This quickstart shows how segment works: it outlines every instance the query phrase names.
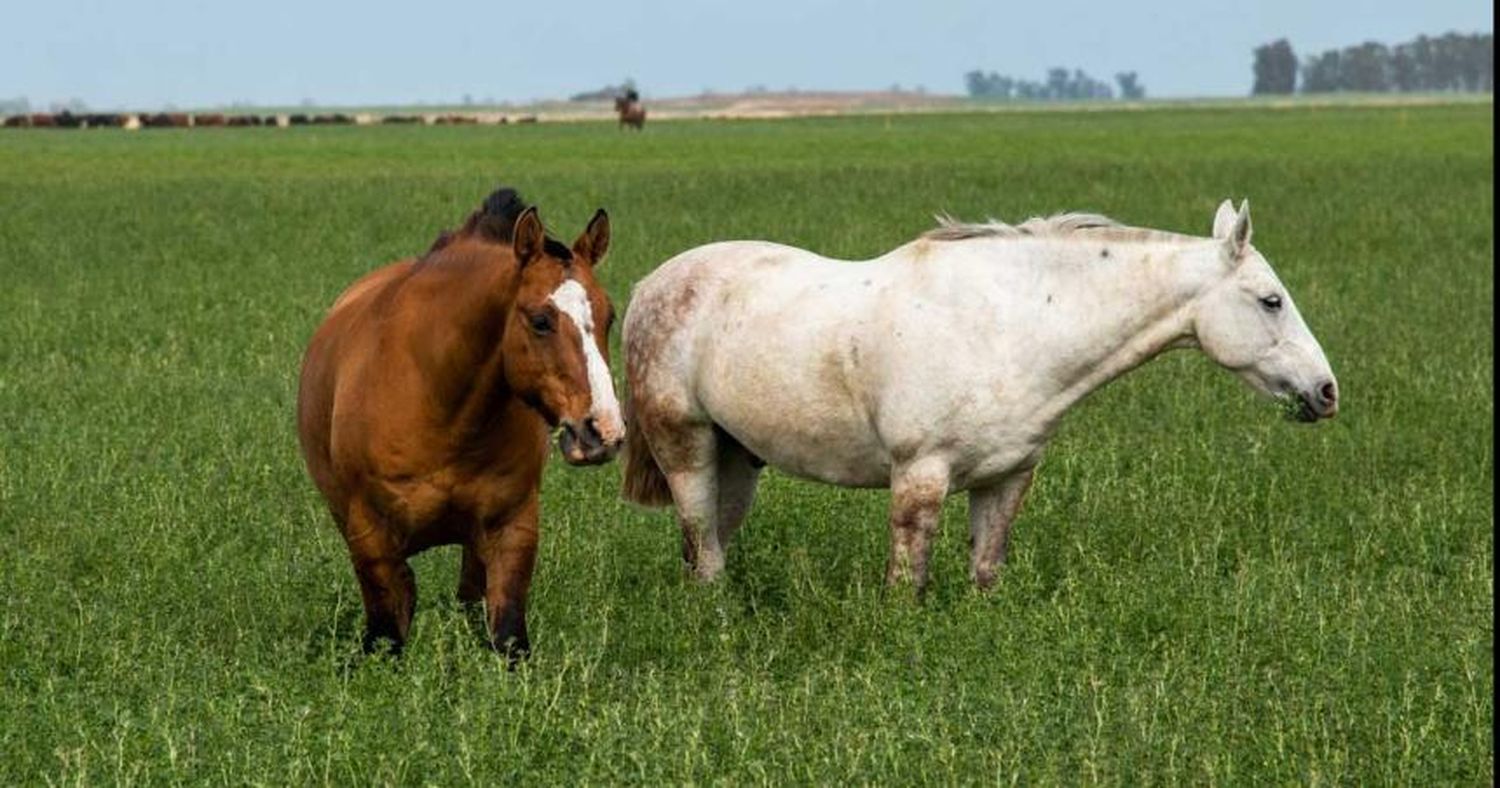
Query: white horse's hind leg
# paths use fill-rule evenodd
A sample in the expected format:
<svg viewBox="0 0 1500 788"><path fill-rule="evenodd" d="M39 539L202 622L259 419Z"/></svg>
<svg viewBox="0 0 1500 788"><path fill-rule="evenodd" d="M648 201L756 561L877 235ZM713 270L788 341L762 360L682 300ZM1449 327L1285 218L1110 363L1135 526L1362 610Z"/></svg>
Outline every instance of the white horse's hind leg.
<svg viewBox="0 0 1500 788"><path fill-rule="evenodd" d="M970 579L981 589L989 589L995 583L997 568L1005 562L1011 526L1020 509L1025 496L1032 482L1034 469L1028 468L1010 476L991 486L972 490L969 495L970 540L971 558Z"/></svg>
<svg viewBox="0 0 1500 788"><path fill-rule="evenodd" d="M755 496L760 470L754 456L736 442L726 436L720 436L718 462L718 493L717 532L720 549L726 551L734 534L743 522L750 510Z"/></svg>
<svg viewBox="0 0 1500 788"><path fill-rule="evenodd" d="M681 529L683 558L696 578L706 581L714 579L723 570L724 560L718 537L719 482L718 477L718 440L711 425L674 425L666 430L655 432L649 439L670 488L679 525Z"/></svg>
<svg viewBox="0 0 1500 788"><path fill-rule="evenodd" d="M890 514L891 548L886 581L889 587L911 582L919 599L925 590L932 535L937 531L942 505L950 483L949 470L945 462L935 459L927 459L899 467L892 475L892 500Z"/></svg>
<svg viewBox="0 0 1500 788"><path fill-rule="evenodd" d="M719 543L717 528L717 473L712 463L700 468L667 473L667 478L672 491L677 516L682 535L682 551L684 560L695 578L702 581L711 581L721 573L724 566L723 551Z"/></svg>

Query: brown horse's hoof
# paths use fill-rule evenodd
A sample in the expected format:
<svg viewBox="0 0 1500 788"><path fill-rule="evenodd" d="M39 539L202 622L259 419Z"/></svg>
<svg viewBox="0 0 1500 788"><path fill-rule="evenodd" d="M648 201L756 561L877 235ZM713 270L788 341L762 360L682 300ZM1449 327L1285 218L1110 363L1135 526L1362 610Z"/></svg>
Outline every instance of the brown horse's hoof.
<svg viewBox="0 0 1500 788"><path fill-rule="evenodd" d="M362 641L362 650L365 655L375 655L383 652L398 658L402 656L404 649L404 642L395 636L379 633L366 632Z"/></svg>
<svg viewBox="0 0 1500 788"><path fill-rule="evenodd" d="M491 641L491 647L506 660L508 669L515 670L519 664L529 659L531 652L529 641L523 637L519 638L512 637L502 642Z"/></svg>
<svg viewBox="0 0 1500 788"><path fill-rule="evenodd" d="M491 648L506 659L509 668L513 670L521 662L529 658L531 649L524 616L519 610L512 608L503 611L496 622L489 641Z"/></svg>

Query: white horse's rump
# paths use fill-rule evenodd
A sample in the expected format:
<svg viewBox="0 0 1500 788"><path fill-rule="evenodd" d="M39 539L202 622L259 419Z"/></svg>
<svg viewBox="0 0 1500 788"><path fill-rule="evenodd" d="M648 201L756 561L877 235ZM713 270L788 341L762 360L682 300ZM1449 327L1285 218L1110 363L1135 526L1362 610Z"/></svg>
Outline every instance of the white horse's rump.
<svg viewBox="0 0 1500 788"><path fill-rule="evenodd" d="M1007 533L1045 444L1068 408L1101 385L1169 348L1195 346L1264 393L1289 399L1302 420L1330 417L1337 410L1337 388L1321 349L1267 262L1250 245L1250 214L1225 202L1218 210L1211 239L1124 227L1101 217L1075 214L1011 225L943 223L938 229L873 261L836 262L799 249L762 242L727 242L698 247L671 259L637 285L623 326L631 409L626 495L642 503L665 503L663 479L683 528L685 556L701 578L713 578L723 566L722 549L748 511L761 463L833 485L892 488L890 583L909 578L922 588L929 540L943 498L951 491L971 491L972 577L987 587L1004 555Z"/></svg>

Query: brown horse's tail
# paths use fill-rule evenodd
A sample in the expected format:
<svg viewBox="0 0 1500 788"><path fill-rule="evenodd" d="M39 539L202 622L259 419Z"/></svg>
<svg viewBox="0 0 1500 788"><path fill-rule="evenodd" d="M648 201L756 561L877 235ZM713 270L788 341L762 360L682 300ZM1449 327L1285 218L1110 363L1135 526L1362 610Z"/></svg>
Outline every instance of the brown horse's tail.
<svg viewBox="0 0 1500 788"><path fill-rule="evenodd" d="M625 500L647 507L662 507L672 504L671 492L664 474L653 456L646 438L639 425L639 420L627 412L623 485L622 494Z"/></svg>

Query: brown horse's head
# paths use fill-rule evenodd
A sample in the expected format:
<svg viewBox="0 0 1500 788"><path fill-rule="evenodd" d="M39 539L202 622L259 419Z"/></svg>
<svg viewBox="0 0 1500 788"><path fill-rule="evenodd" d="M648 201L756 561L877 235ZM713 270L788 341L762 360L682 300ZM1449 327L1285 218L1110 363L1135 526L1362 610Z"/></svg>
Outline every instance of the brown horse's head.
<svg viewBox="0 0 1500 788"><path fill-rule="evenodd" d="M610 235L608 215L600 209L570 249L547 237L535 207L529 207L515 220L512 247L520 270L520 282L503 334L502 345L506 378L515 393L542 414L550 426L560 427L559 448L569 464L582 465L606 462L614 456L624 438L624 425L608 364L608 336L614 317L611 302L593 274L607 252Z"/></svg>

